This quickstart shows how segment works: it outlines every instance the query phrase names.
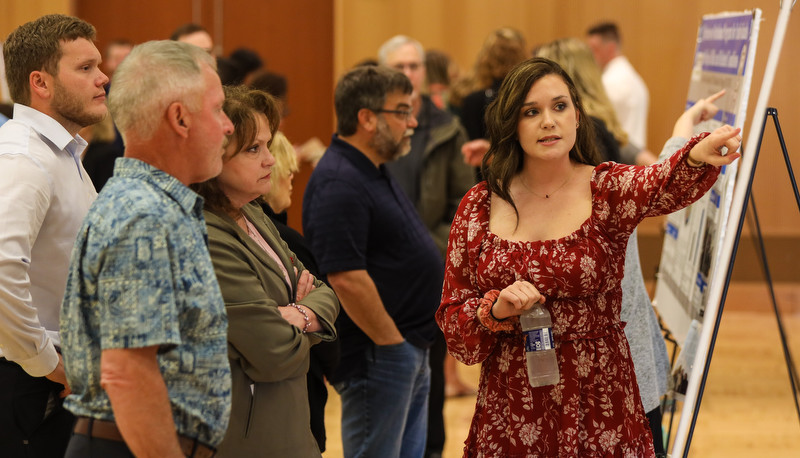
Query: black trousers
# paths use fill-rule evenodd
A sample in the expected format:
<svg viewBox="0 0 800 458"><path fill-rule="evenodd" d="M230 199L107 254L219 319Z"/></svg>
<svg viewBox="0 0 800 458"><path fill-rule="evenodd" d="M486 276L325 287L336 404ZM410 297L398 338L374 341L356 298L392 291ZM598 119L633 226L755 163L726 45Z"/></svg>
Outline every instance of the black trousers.
<svg viewBox="0 0 800 458"><path fill-rule="evenodd" d="M65 458L133 458L134 456L124 442L95 438L91 438L85 435L75 434L69 442L69 446L66 452Z"/></svg>
<svg viewBox="0 0 800 458"><path fill-rule="evenodd" d="M63 458L74 424L74 416L63 408L62 401L57 395L64 387L43 377L33 377L28 374L17 364L0 357L0 456L11 458Z"/></svg>
<svg viewBox="0 0 800 458"><path fill-rule="evenodd" d="M662 421L662 413L660 407L658 407L646 413L646 415L653 435L654 445L654 449L657 456L666 456L663 442Z"/></svg>

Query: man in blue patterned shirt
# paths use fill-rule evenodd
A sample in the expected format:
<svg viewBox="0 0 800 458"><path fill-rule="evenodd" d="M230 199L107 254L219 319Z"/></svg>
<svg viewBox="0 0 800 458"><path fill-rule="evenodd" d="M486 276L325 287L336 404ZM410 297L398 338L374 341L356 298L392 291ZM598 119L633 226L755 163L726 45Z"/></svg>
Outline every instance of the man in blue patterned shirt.
<svg viewBox="0 0 800 458"><path fill-rule="evenodd" d="M111 112L126 144L125 157L117 160L115 171L87 215L73 251L61 320L64 360L72 393L64 403L78 418L66 457L109 456L210 457L223 437L228 424L231 384L226 342L227 322L224 305L207 248L202 199L186 186L216 176L221 170L224 139L234 128L222 110L224 96L212 57L195 46L169 40L138 45L118 68L109 98Z"/></svg>

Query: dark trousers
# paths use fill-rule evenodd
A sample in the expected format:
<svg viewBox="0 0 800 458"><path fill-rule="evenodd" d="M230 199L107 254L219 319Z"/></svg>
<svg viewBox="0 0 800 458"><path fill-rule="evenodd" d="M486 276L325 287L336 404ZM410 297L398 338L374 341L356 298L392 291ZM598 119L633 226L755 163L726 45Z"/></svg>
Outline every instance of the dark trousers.
<svg viewBox="0 0 800 458"><path fill-rule="evenodd" d="M438 331L433 345L430 350L430 356L429 363L431 370L431 378L429 399L428 428L425 457L430 457L441 456L444 447L445 439L445 429L443 412L445 396L444 362L447 351L445 339L442 332Z"/></svg>
<svg viewBox="0 0 800 458"><path fill-rule="evenodd" d="M321 369L318 368L318 364L315 359L312 346L312 351L309 371L307 374L307 387L309 403L310 419L310 424L311 430L321 452L325 451L326 443L326 434L324 418L325 411L325 407L328 397L328 393Z"/></svg>
<svg viewBox="0 0 800 458"><path fill-rule="evenodd" d="M74 416L63 408L62 401L57 395L63 390L63 386L53 382L44 377L31 377L17 364L0 357L0 456L11 458L36 458L63 457L74 425Z"/></svg>
<svg viewBox="0 0 800 458"><path fill-rule="evenodd" d="M646 413L646 415L653 435L654 445L654 449L657 456L666 456L663 442L662 421L662 413L660 407L658 407Z"/></svg>
<svg viewBox="0 0 800 458"><path fill-rule="evenodd" d="M124 442L108 440L99 438L91 438L87 436L79 434L75 434L70 441L66 453L65 458L133 458L134 456Z"/></svg>

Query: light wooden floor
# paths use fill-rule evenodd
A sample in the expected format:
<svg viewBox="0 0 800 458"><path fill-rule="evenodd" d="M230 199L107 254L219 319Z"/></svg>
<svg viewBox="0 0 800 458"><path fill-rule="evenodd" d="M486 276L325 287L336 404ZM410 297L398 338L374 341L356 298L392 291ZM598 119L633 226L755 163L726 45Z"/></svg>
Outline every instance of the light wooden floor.
<svg viewBox="0 0 800 458"><path fill-rule="evenodd" d="M741 304L736 302L736 291L731 291L724 311L698 418L689 450L689 457L771 457L800 457L800 421L796 412L787 370L779 339L777 324L769 302L755 304ZM445 419L448 434L443 457L454 458L462 456L462 449L474 408L475 396L460 398L448 398L445 404ZM788 312L782 316L796 365L800 365L800 299L794 288L787 301L779 302ZM342 458L340 436L340 402L337 394L331 389L326 414L328 437L326 458ZM477 385L478 367L459 366L462 378ZM740 294L739 297L762 297L758 294ZM673 437L679 421L678 413L674 421ZM665 415L664 426L668 427L669 417Z"/></svg>

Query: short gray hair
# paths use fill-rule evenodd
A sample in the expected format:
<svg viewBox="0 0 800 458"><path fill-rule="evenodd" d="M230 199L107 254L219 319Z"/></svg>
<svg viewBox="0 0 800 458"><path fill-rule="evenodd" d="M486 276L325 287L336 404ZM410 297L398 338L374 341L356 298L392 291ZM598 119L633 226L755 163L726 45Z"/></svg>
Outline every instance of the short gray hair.
<svg viewBox="0 0 800 458"><path fill-rule="evenodd" d="M135 132L138 138L145 140L152 138L167 107L176 100L186 104L190 111L197 111L201 108L202 98L205 88L205 81L203 77L203 64L216 71L216 63L213 57L198 47L186 43L168 40L146 42L136 46L116 70L109 96L109 108L116 124L124 139L129 132Z"/></svg>
<svg viewBox="0 0 800 458"><path fill-rule="evenodd" d="M404 35L396 35L385 42L380 48L378 52L378 56L380 64L387 65L388 55L405 45L410 44L416 47L421 61L424 65L425 59L425 52L423 47L419 41Z"/></svg>

